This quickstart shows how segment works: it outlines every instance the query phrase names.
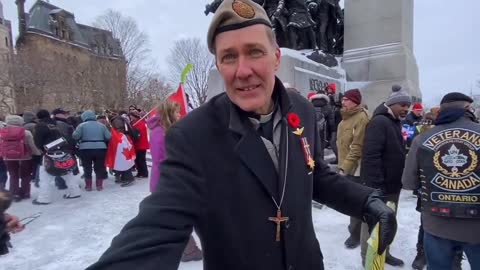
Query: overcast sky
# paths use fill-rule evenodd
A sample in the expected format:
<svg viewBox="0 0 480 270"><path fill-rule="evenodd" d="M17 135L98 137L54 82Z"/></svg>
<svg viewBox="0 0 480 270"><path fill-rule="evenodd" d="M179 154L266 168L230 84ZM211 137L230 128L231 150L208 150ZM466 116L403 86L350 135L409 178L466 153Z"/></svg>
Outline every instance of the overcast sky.
<svg viewBox="0 0 480 270"><path fill-rule="evenodd" d="M431 105L439 102L443 94L450 91L459 91L467 93L480 94L480 88L476 87L475 81L480 79L480 18L479 20L480 0L458 0L454 1L440 0L414 0L415 4L414 33L414 52L419 67L420 83L424 101ZM94 18L109 8L117 10L136 19L139 25L150 37L152 54L158 61L165 73L169 69L165 65L165 60L173 40L185 37L198 37L205 40L208 24L211 18L204 15L204 6L211 0L132 0L52 0L49 2L75 14L77 22L90 25ZM14 0L0 0L4 6L5 17L13 21L15 36L17 32L17 15ZM27 12L36 0L26 0Z"/></svg>

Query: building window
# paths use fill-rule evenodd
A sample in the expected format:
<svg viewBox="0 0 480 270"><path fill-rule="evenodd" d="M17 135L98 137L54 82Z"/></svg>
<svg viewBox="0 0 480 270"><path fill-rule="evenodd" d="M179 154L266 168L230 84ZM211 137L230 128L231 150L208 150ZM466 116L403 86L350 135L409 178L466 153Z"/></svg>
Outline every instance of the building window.
<svg viewBox="0 0 480 270"><path fill-rule="evenodd" d="M8 39L9 38L5 37L5 44L8 49L9 45Z"/></svg>

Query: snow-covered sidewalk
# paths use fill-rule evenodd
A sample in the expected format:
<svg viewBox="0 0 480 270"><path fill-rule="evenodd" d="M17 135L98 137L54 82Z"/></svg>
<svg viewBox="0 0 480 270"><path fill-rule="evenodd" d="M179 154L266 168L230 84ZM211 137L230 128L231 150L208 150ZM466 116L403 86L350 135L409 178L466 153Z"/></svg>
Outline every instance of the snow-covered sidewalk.
<svg viewBox="0 0 480 270"><path fill-rule="evenodd" d="M51 205L43 206L32 205L30 201L24 201L13 205L8 211L22 218L39 212L43 214L28 226L22 233L12 236L12 243L14 247L8 255L0 257L1 270L76 270L83 269L95 261L109 245L112 238L118 233L125 223L137 214L139 202L148 194L148 179L137 180L134 186L123 188L115 184L111 179L105 182L105 189L100 192L95 191L83 193L81 199L69 200L61 199L61 192L57 192L57 198ZM324 257L325 269L345 270L361 270L359 248L352 250L347 250L343 244L348 235L347 226L350 218L327 208L320 210L314 208L313 212L316 231ZM410 265L415 255L415 249L419 220L419 215L415 210L416 199L408 192L404 191L401 197L399 215L399 229L396 240L391 249L393 254L405 260L406 265L403 269L411 269ZM202 262L182 263L179 270L202 270ZM385 269L399 269L392 266Z"/></svg>

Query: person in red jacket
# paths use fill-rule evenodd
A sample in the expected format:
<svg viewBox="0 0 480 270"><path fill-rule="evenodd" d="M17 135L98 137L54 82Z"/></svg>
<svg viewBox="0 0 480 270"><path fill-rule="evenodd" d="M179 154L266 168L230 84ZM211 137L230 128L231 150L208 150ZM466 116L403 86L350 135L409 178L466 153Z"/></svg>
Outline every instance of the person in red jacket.
<svg viewBox="0 0 480 270"><path fill-rule="evenodd" d="M137 173L136 178L148 178L149 173L148 172L148 168L146 162L146 153L149 148L149 142L148 138L147 127L145 119L141 119L140 113L137 111L131 111L130 114L131 123L132 127L138 130L140 135L138 139L134 141L134 147L136 152L136 156L135 165L137 169Z"/></svg>

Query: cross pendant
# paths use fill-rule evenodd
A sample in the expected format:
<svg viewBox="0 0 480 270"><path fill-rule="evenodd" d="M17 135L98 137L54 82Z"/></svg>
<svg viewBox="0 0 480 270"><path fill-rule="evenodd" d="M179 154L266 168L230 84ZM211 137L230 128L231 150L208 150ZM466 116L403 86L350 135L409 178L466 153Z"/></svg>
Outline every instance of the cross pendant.
<svg viewBox="0 0 480 270"><path fill-rule="evenodd" d="M278 208L276 217L269 217L268 220L273 222L276 223L276 241L279 242L280 240L281 227L281 223L284 222L288 221L290 219L287 217L282 217L282 214L280 208L279 210Z"/></svg>

